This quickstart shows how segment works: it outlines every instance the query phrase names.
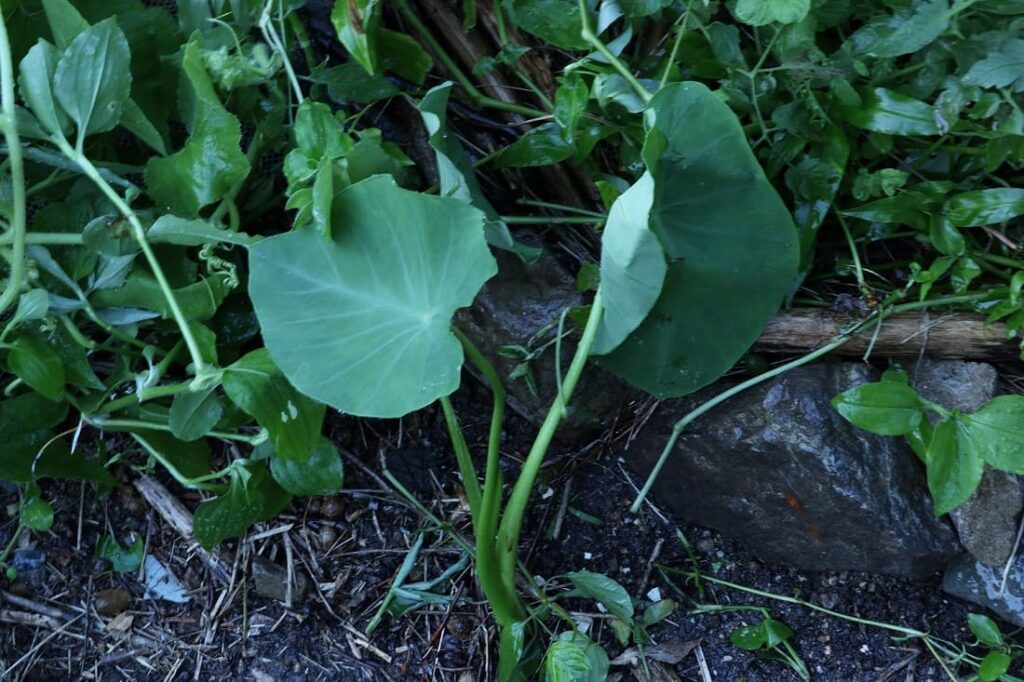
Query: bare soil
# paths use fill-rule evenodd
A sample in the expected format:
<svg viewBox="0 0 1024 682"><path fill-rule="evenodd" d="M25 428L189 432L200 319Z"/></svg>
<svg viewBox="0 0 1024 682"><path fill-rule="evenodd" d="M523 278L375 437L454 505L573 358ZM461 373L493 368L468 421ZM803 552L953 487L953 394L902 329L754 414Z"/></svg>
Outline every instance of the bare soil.
<svg viewBox="0 0 1024 682"><path fill-rule="evenodd" d="M370 637L363 634L418 534L425 531L424 545L407 583L436 577L463 555L451 533L471 538L469 520L440 412L427 410L399 422L363 421L333 416L332 436L346 452L346 490L334 498L296 501L281 517L252 530L246 540L228 543L220 553L232 570L227 580L219 580L130 485L136 473L124 466L118 471L124 487L102 498L88 484L44 483L44 496L53 501L57 520L51 532L25 536L23 547L43 550L47 562L13 582L0 580L0 680L423 680L482 681L494 679L496 632L469 567L442 588L450 602L422 608L395 620L388 615ZM699 643L678 665L650 664L652 679L742 682L778 682L798 679L785 665L741 651L728 642L731 630L752 620L749 612L692 614L696 604L763 605L796 632L793 643L816 680L843 682L949 679L919 642L896 642L887 632L822 615L804 607L773 602L738 591L708 586L702 598L693 584L665 576L657 566L691 567L677 530L693 544L703 574L782 595L796 595L841 612L926 630L956 643L973 640L964 623L969 606L942 593L938 577L919 583L856 573L816 574L760 563L743 548L706 529L677 525L658 510L656 499L637 515L627 513L637 485L622 456L627 434L611 431L583 446L555 445L525 525L523 554L529 569L553 590L566 582L557 576L582 569L605 573L623 584L636 599L655 591L680 603L677 613L651 630L654 641ZM162 561L190 589L191 602L181 605L143 599L144 588L137 574L117 574L93 555L98 536L111 533L123 540L132 531L145 538L147 552ZM258 555L305 575L312 587L293 607L257 594L250 576L252 557ZM483 451L489 398L473 384L457 402L473 450ZM510 414L503 449L508 481L528 448L534 429ZM568 602L613 658L623 651L592 602ZM97 614L97 592L110 589L126 590L134 599L122 616ZM443 531L380 477L384 466L449 529ZM170 491L192 510L201 498L157 475ZM623 679L644 679L639 668L614 667ZM3 543L15 526L10 519L0 529ZM4 504L16 503L16 492L0 491ZM112 439L110 452L130 447L127 441Z"/></svg>

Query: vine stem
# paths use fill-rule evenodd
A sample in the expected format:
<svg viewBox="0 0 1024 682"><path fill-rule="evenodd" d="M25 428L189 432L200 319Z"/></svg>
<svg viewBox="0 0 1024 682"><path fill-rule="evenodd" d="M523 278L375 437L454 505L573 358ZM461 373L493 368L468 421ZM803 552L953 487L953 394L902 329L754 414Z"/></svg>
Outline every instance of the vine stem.
<svg viewBox="0 0 1024 682"><path fill-rule="evenodd" d="M73 148L62 136L55 136L53 140L63 154L76 163L82 171L103 193L129 222L134 236L140 247L161 290L179 329L192 360L195 375L198 381L203 375L206 367L197 341L156 256L147 240L144 228L135 212L121 196L102 176L98 170L86 156Z"/></svg>
<svg viewBox="0 0 1024 682"><path fill-rule="evenodd" d="M0 97L2 97L2 121L10 168L12 188L12 202L10 231L12 250L10 275L0 298L0 315L12 304L19 294L25 273L26 223L26 193L21 143L16 120L13 65L9 39L4 18L0 12Z"/></svg>
<svg viewBox="0 0 1024 682"><path fill-rule="evenodd" d="M703 403L676 422L663 450L630 508L631 513L637 513L674 448L683 431L693 422L709 411L736 395L750 388L821 357L835 350L851 340L870 324L879 323L892 314L911 311L933 306L976 301L988 296L989 292L978 294L969 294L892 306L861 321L845 332L837 336L828 344L794 360L736 385Z"/></svg>
<svg viewBox="0 0 1024 682"><path fill-rule="evenodd" d="M523 464L521 472L512 490L498 530L497 541L498 564L506 589L515 592L515 570L518 546L524 514L537 476L553 437L565 413L568 402L581 376L598 331L603 313L602 293L599 287L593 301L587 322L567 373L532 446Z"/></svg>
<svg viewBox="0 0 1024 682"><path fill-rule="evenodd" d="M603 56L619 73L630 85L646 105L651 101L652 95L639 81L618 57L613 54L594 32L590 22L590 18L585 0L579 0L579 9L581 21L581 37Z"/></svg>

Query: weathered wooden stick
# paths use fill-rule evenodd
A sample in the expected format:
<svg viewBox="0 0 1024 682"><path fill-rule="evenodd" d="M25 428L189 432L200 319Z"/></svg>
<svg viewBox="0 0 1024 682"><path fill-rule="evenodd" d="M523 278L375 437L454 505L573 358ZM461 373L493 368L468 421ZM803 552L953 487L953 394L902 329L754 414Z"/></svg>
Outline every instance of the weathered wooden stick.
<svg viewBox="0 0 1024 682"><path fill-rule="evenodd" d="M1006 338L1006 326L1001 323L986 324L984 315L969 313L932 312L906 313L889 317L882 324L871 351L874 356L915 356L922 352L931 357L985 360L1012 359L1020 356L1019 341ZM754 346L757 351L793 354L806 352L826 344L857 318L849 313L838 312L831 309L795 308L774 317ZM863 355L871 343L877 327L871 326L861 334L838 349L837 353L850 356Z"/></svg>
<svg viewBox="0 0 1024 682"><path fill-rule="evenodd" d="M189 542L190 546L211 571L212 575L225 584L229 583L230 563L215 553L207 552L194 541L192 525L193 518L191 513L158 481L148 476L142 475L134 481L134 486L147 502L179 535Z"/></svg>

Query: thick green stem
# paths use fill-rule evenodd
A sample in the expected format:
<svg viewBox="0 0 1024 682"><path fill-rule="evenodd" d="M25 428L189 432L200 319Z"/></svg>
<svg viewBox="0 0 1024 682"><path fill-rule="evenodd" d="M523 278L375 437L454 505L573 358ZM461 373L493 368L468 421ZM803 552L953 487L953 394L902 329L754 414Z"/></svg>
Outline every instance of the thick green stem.
<svg viewBox="0 0 1024 682"><path fill-rule="evenodd" d="M130 419L117 419L95 418L86 417L84 421L101 430L127 431L142 430L149 430L167 432L172 432L167 424ZM253 446L258 445L266 440L266 434L262 432L254 435L248 435L226 432L211 431L206 435L220 439L246 443Z"/></svg>
<svg viewBox="0 0 1024 682"><path fill-rule="evenodd" d="M26 193L21 143L17 126L14 87L14 73L9 39L4 18L0 13L0 97L2 101L2 125L6 142L12 186L11 209L10 241L12 248L10 273L5 287L0 297L0 315L19 297L25 273L26 221Z"/></svg>
<svg viewBox="0 0 1024 682"><path fill-rule="evenodd" d="M525 510L538 474L550 444L566 410L567 405L583 371L598 330L603 312L603 306L600 288L594 298L588 319L572 361L562 384L562 389L555 398L523 465L520 475L512 491L498 530L497 550L500 573L507 589L515 592L515 570L519 539Z"/></svg>
<svg viewBox="0 0 1024 682"><path fill-rule="evenodd" d="M828 344L812 352L734 386L702 404L687 414L674 424L671 434L664 448L642 488L630 508L631 513L637 513L682 433L690 424L709 411L734 396L750 388L821 357L840 347L852 339L871 324L879 323L891 314L911 311L939 305L949 305L980 300L989 296L990 292L976 294L967 294L892 306L867 318L836 337Z"/></svg>
<svg viewBox="0 0 1024 682"><path fill-rule="evenodd" d="M29 232L24 234L24 244L52 245L79 245L83 243L83 237L81 233L51 233ZM11 232L0 236L0 246L6 246L15 243L17 236Z"/></svg>
<svg viewBox="0 0 1024 682"><path fill-rule="evenodd" d="M147 240L144 228L135 212L102 176L97 169L85 155L72 148L66 140L58 136L54 141L62 153L77 164L82 171L103 193L128 221L132 229L133 234L149 265L154 277L166 300L191 357L197 379L203 376L206 369L198 343L156 256Z"/></svg>
<svg viewBox="0 0 1024 682"><path fill-rule="evenodd" d="M489 384L493 397L493 401L483 493L479 513L473 516L476 545L476 568L481 586L491 606L499 625L506 627L525 618L526 613L516 591L509 591L501 578L496 547L497 528L503 489L503 479L500 467L500 446L505 400L504 387L496 371L470 339L459 328L453 328L453 332L460 341L469 360Z"/></svg>

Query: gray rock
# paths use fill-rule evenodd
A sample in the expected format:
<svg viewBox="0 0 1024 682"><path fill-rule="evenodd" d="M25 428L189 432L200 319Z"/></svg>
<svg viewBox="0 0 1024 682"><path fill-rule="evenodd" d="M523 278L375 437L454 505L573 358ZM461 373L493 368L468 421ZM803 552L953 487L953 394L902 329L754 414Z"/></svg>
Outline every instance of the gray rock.
<svg viewBox="0 0 1024 682"><path fill-rule="evenodd" d="M508 406L536 425L542 423L557 391L554 343L530 364L538 392L535 396L523 378L510 379L509 375L519 363L518 359L503 356L499 351L504 346L530 347L533 337L550 325L557 324L563 309L585 305L585 298L577 291L573 274L547 250L534 264L525 264L517 257L506 252L496 252L500 272L486 284L476 298L472 307L458 312L456 323L495 367L505 383ZM618 409L641 394L615 376L590 363L574 393L568 415L557 433L559 438L573 439L600 429ZM578 335L564 339L562 346L562 372L568 368ZM551 330L546 338L553 338L555 330Z"/></svg>
<svg viewBox="0 0 1024 682"><path fill-rule="evenodd" d="M283 602L287 600L288 573L286 568L277 564L262 556L255 556L252 560L252 576L254 581L256 593L261 596ZM308 590L308 580L299 568L293 571L294 583L292 590L292 600L293 604L301 603L305 597Z"/></svg>
<svg viewBox="0 0 1024 682"><path fill-rule="evenodd" d="M977 491L966 503L952 512L951 517L963 545L974 558L990 566L1002 566L1010 558L1016 535L1019 515L1024 507L1024 492L1017 476L988 468L985 473ZM915 365L911 373L913 385L923 397L948 409L957 409L966 413L976 411L996 394L998 382L996 370L989 364L954 360L936 360L924 359Z"/></svg>
<svg viewBox="0 0 1024 682"><path fill-rule="evenodd" d="M945 521L935 518L919 462L902 439L878 437L849 424L833 408L829 401L844 389L877 379L877 373L863 364L813 365L796 369L740 394L699 419L681 439L654 486L658 501L689 522L714 528L744 543L761 558L812 570L856 570L920 578L932 574L959 552L953 531ZM628 452L630 465L644 476L657 459L675 422L702 400L724 389L719 385L692 398L663 403Z"/></svg>
<svg viewBox="0 0 1024 682"><path fill-rule="evenodd" d="M46 563L46 555L44 551L39 549L23 549L14 551L11 560L11 564L20 574L32 571L40 568Z"/></svg>
<svg viewBox="0 0 1024 682"><path fill-rule="evenodd" d="M1009 621L1019 626L1024 626L1024 557L1018 556L1014 561L1008 574L1005 589L1001 590L1003 567L986 566L969 555L963 555L947 568L943 581L943 589L950 594L987 608Z"/></svg>

